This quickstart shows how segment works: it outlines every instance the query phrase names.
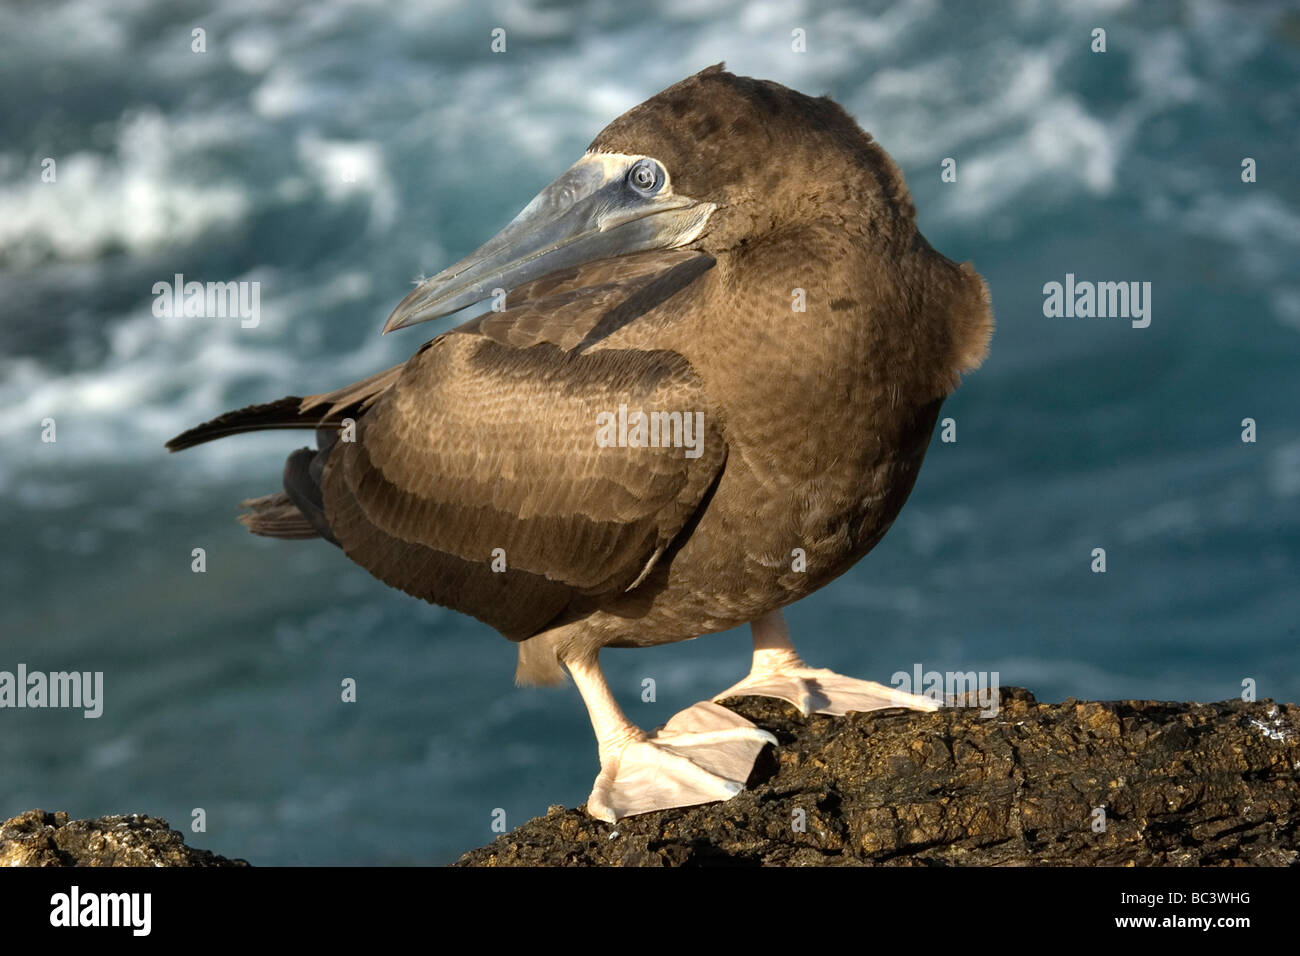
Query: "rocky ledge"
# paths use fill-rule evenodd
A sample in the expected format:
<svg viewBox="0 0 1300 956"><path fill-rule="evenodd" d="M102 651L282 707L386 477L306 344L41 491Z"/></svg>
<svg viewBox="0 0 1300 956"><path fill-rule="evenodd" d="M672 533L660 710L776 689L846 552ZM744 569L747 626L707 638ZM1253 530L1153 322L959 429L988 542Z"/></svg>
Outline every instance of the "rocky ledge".
<svg viewBox="0 0 1300 956"><path fill-rule="evenodd" d="M776 735L781 745L764 751L745 791L731 801L628 818L612 825L593 820L583 810L557 807L457 861L462 866L603 865L986 865L1287 866L1300 864L1300 707L1263 701L1202 704L1143 701L1038 703L1025 689L1003 688L997 715L985 718L977 708L947 707L933 714L894 710L836 718L803 716L782 702L754 697L727 704ZM190 846L165 820L136 814L70 822L67 814L33 810L0 824L0 866L247 866Z"/></svg>
<svg viewBox="0 0 1300 956"><path fill-rule="evenodd" d="M947 707L933 714L893 710L836 718L803 716L782 702L752 697L727 704L776 735L781 746L765 750L744 792L730 802L630 817L612 825L593 820L580 809L555 808L457 861L463 866L598 865L929 865L1286 866L1300 863L1300 707L1263 701L1203 704L1144 701L1039 703L1023 688L1003 688L999 713L985 719L976 708Z"/></svg>
<svg viewBox="0 0 1300 956"><path fill-rule="evenodd" d="M37 808L0 823L0 866L247 866L247 861L227 859L208 851L185 846L183 834L170 828L166 820L137 814L108 816L95 819L70 821L67 812L48 813Z"/></svg>

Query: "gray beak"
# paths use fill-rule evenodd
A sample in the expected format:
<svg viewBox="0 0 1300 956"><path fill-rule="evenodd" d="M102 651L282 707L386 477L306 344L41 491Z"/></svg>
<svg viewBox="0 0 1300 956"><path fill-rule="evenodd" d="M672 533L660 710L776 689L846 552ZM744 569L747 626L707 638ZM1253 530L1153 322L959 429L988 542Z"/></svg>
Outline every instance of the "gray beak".
<svg viewBox="0 0 1300 956"><path fill-rule="evenodd" d="M437 275L420 283L394 310L385 324L384 333L444 316L557 271L592 261L654 249L672 249L697 239L717 205L674 195L666 171L653 158L590 152L533 199L512 222L483 246Z"/></svg>

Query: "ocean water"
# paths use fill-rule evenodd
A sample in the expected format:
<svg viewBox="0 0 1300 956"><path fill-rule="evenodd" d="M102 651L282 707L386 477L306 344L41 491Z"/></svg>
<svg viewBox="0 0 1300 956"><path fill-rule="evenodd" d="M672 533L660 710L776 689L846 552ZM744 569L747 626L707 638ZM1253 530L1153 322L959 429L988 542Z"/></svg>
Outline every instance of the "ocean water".
<svg viewBox="0 0 1300 956"><path fill-rule="evenodd" d="M682 0L660 3L301 3L70 0L0 6L0 669L103 671L105 712L0 709L0 819L36 806L84 816L137 811L163 815L183 830L201 807L208 827L189 842L261 864L438 864L490 839L496 810L513 826L557 803L581 803L597 770L594 740L575 690L513 688L514 648L482 624L388 589L326 544L255 539L233 521L239 499L273 491L298 434L247 435L172 457L162 443L184 428L241 404L333 387L398 362L449 322L380 338L380 325L411 285L479 245L575 158L606 121L711 62L839 99L904 167L929 241L951 258L972 260L990 284L998 326L988 361L946 404L959 440L934 443L911 500L885 541L848 575L788 611L797 642L810 661L879 680L912 668L989 671L1044 698L1225 699L1253 680L1259 697L1299 698L1300 436L1300 16L1289 3L788 3ZM632 718L648 728L741 677L748 661L744 630L668 647L604 655L608 676ZM179 273L191 279L260 281L261 323L154 316L151 287ZM1077 279L1151 282L1151 320L1045 317L1043 285ZM357 703L339 703L341 678L356 678ZM640 702L641 678L656 678L658 701ZM494 27L506 29L506 53L489 51ZM1106 549L1107 573L1091 572L1093 548ZM205 548L207 572L191 572L191 550ZM940 181L945 157L957 160L957 182ZM1106 53L1090 51L1095 27L1106 29ZM1242 182L1243 158L1256 160L1257 181ZM1243 418L1256 421L1257 441L1242 442ZM57 442L41 441L45 418L55 419ZM791 50L792 30L805 30L806 52ZM56 182L42 182L44 159L55 159ZM193 29L205 30L206 53L193 52Z"/></svg>

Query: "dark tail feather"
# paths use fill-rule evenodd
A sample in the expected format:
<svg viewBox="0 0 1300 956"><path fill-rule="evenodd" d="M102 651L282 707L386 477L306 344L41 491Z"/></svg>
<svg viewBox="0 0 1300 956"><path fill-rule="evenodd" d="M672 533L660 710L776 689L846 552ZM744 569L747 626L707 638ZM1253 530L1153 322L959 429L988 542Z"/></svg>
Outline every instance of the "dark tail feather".
<svg viewBox="0 0 1300 956"><path fill-rule="evenodd" d="M241 506L250 509L238 518L254 534L285 539L323 538L338 545L326 516L320 484L325 463L338 436L337 429L348 418L358 419L400 376L404 366L399 365L337 390L301 398L293 396L232 411L186 431L167 442L166 447L175 452L233 434L270 429L315 429L318 449L303 448L291 454L284 469L284 491L244 501Z"/></svg>
<svg viewBox="0 0 1300 956"><path fill-rule="evenodd" d="M272 429L316 428L320 421L320 414L303 416L299 410L304 400L295 396L289 396L270 403L250 406L229 412L186 431L167 442L166 447L174 453L224 436L250 431Z"/></svg>
<svg viewBox="0 0 1300 956"><path fill-rule="evenodd" d="M315 429L323 450L301 449L291 454L286 464L284 476L285 491L244 501L240 506L249 509L238 518L253 534L284 539L305 539L321 537L337 544L325 516L319 482L325 458L335 439L332 430L319 428L323 413L318 407L310 414L302 413L303 399L291 396L269 403L251 406L227 413L185 432L169 441L165 447L174 452L233 434L266 429Z"/></svg>
<svg viewBox="0 0 1300 956"><path fill-rule="evenodd" d="M250 406L227 413L186 431L167 442L166 447L174 452L232 434L267 429L313 429L330 424L336 424L346 417L358 418L368 408L399 378L404 366L398 365L340 389L303 398L289 396L270 403Z"/></svg>
<svg viewBox="0 0 1300 956"><path fill-rule="evenodd" d="M283 491L273 494L241 502L241 507L251 509L240 515L239 519L252 533L269 537L287 539L312 539L320 536L316 528Z"/></svg>

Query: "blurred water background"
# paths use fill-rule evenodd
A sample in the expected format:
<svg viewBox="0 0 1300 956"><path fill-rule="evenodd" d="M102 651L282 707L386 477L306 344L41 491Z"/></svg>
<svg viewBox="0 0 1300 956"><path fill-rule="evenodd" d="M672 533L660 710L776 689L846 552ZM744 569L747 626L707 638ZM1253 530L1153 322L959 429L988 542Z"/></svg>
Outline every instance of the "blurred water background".
<svg viewBox="0 0 1300 956"><path fill-rule="evenodd" d="M956 444L935 442L911 500L887 539L848 575L788 612L802 651L815 663L884 681L897 669L986 670L1041 697L1227 699L1253 678L1261 697L1300 698L1296 621L1300 616L1300 201L1300 15L1290 3L788 3L682 0L660 3L221 2L72 0L0 6L0 667L105 672L104 717L54 710L0 710L0 819L36 806L83 816L146 810L187 830L193 807L205 808L208 828L189 842L261 864L438 863L489 840L494 808L513 826L557 803L583 802L597 768L593 737L575 691L513 688L514 647L475 621L392 592L326 544L258 540L233 521L237 501L277 489L283 460L301 435L252 435L169 457L165 439L230 407L338 386L404 359L436 326L380 338L379 326L419 273L431 274L481 243L575 158L610 118L710 63L838 98L904 167L929 241L953 259L972 259L991 285L998 326L990 359L945 406L959 426ZM603 660L632 718L648 728L739 678L748 662L747 630ZM1152 282L1152 322L1044 318L1042 285L1065 277ZM151 287L173 277L261 282L261 322L154 317ZM340 679L357 678L358 703L339 703ZM1094 547L1107 549L1107 574L1089 572ZM940 182L942 158L958 160L958 182ZM1107 53L1090 52L1092 28L1107 29ZM207 573L191 573L192 548L207 549ZM1241 182L1242 158L1257 160L1258 183ZM492 28L506 29L507 52L490 53ZM40 441L42 418L57 420L57 443ZM657 679L657 702L639 701L645 676ZM1258 442L1240 441L1244 417L1257 420ZM57 183L41 182L43 158L57 160ZM807 52L791 51L793 29L806 30ZM206 53L192 52L193 28L206 30Z"/></svg>

